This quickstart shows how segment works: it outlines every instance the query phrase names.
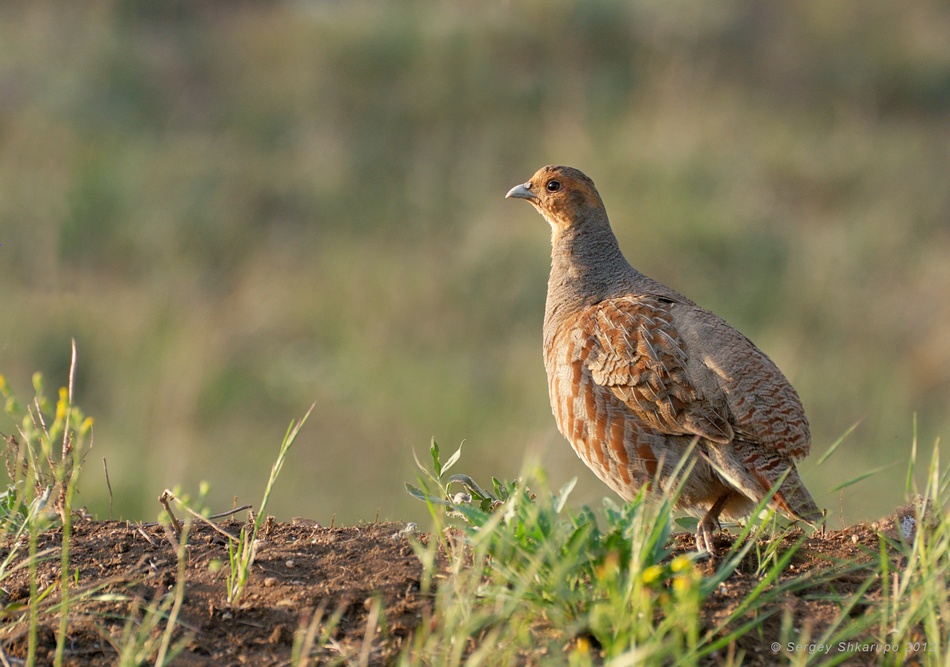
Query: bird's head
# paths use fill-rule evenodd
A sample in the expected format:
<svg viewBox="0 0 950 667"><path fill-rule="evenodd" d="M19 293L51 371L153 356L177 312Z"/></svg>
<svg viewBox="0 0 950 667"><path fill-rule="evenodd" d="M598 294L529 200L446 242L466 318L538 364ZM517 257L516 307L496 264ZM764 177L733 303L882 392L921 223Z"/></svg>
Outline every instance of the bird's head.
<svg viewBox="0 0 950 667"><path fill-rule="evenodd" d="M604 205L591 179L579 170L570 167L549 165L541 168L525 183L516 186L507 193L506 197L525 199L536 208L552 227L555 235L585 222L593 217L605 217Z"/></svg>

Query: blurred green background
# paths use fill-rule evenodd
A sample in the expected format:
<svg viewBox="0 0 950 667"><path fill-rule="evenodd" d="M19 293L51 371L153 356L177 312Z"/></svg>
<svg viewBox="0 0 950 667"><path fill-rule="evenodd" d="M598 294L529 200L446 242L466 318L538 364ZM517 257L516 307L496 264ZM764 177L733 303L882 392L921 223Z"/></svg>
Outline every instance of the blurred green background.
<svg viewBox="0 0 950 667"><path fill-rule="evenodd" d="M233 501L257 503L286 425L317 401L272 499L279 518L425 520L426 509L402 490L415 476L412 449L424 456L432 435L450 452L465 439L461 468L481 479L517 476L529 452L545 464L555 487L579 475L574 503L596 503L611 492L594 479L556 432L547 401L540 338L550 231L534 210L503 195L547 162L579 166L598 183L625 253L635 266L721 314L771 355L803 395L818 454L855 422L861 425L829 461L817 469L814 456L800 467L815 496L834 515L831 525L878 516L900 502L916 413L924 453L950 425L950 4L943 2L623 2L552 0L461 2L3 2L0 21L0 371L23 399L31 397L30 375L40 369L54 388L66 382L71 337L79 346L77 401L97 421L79 502L104 519L110 506L100 459L108 459L116 518L152 519L161 489L177 484L193 494L206 479L213 510L229 509ZM840 493L830 488L886 463L893 467ZM4 415L0 432L15 429Z"/></svg>

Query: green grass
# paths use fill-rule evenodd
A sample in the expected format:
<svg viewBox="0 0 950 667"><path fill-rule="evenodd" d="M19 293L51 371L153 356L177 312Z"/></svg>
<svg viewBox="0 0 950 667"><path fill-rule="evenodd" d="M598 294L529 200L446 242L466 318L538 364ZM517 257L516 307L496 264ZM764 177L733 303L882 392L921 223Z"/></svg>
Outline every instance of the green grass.
<svg viewBox="0 0 950 667"><path fill-rule="evenodd" d="M24 663L31 666L38 662L38 634L41 624L57 618L57 638L53 664L57 667L63 665L72 602L80 598L96 598L100 585L79 589L73 585L74 566L70 554L74 500L83 464L92 444L92 422L72 401L76 362L76 348L73 342L68 386L59 389L59 400L53 405L47 396L42 375L36 372L33 378L35 397L24 406L0 374L0 391L6 413L18 423L17 435L6 435L6 467L11 480L0 501L0 537L8 539L11 548L0 565L0 582L20 568L29 568L29 603L25 612L19 602L0 607L0 617L18 622L26 613L27 651ZM208 521L189 507L189 503L166 491L161 499L167 510L159 517L177 554L177 581L169 592L149 601L113 594L98 597L129 602L131 608L120 637L113 646L122 667L145 664L168 665L192 639L188 632L173 640L186 586L185 570L188 559L188 537L193 518ZM300 421L290 423L267 481L261 505L253 521L242 529L239 537L228 541L230 561L227 576L227 604L237 605L244 592L256 551L256 542L275 483L297 436L310 414L310 410ZM58 548L38 549L40 535L55 528L62 529L59 544L60 580L41 588L38 565L54 555ZM168 500L178 501L189 513L183 523L172 514ZM27 542L26 554L21 543Z"/></svg>
<svg viewBox="0 0 950 667"><path fill-rule="evenodd" d="M228 541L229 571L227 576L228 604L235 605L239 602L244 592L256 554L258 534L267 515L266 511L272 491L294 441L313 410L313 405L299 422L291 422L280 445L279 450L266 484L262 501L251 525L243 527L237 541Z"/></svg>
<svg viewBox="0 0 950 667"><path fill-rule="evenodd" d="M68 386L60 388L57 402L52 403L45 392L42 375L36 373L33 378L35 397L29 405L21 405L7 385L4 377L0 375L0 391L5 403L5 412L17 422L17 434L4 436L7 442L6 465L11 481L5 492L3 508L5 515L0 523L0 535L24 535L28 541L28 565L30 572L29 628L27 661L30 665L36 660L37 636L41 606L53 589L52 584L41 592L36 574L41 557L37 541L40 534L56 525L61 527L63 536L60 552L60 577L58 589L58 603L52 608L60 612L54 663L57 667L63 663L70 598L72 591L69 547L75 497L81 466L92 444L92 423L73 402L76 361L76 346L73 340Z"/></svg>
<svg viewBox="0 0 950 667"><path fill-rule="evenodd" d="M92 420L73 402L76 362L76 347L73 341L68 385L60 389L55 405L48 399L42 374L32 376L35 395L29 404L21 403L0 374L0 389L5 411L17 424L17 434L6 435L6 465L11 481L3 496L0 533L12 546L0 568L0 583L18 568L29 568L29 590L26 665L35 665L38 660L38 632L41 625L57 618L56 646L52 661L56 667L63 666L71 608L76 600L96 597L100 586L79 588L73 584L74 574L78 577L71 559L71 529L74 513L79 510L74 503L84 461L92 446ZM181 539L178 553L179 578L172 594L147 603L140 617L138 611L139 601L133 601L134 610L128 618L119 644L115 648L123 667L151 662L156 665L166 665L185 645L184 639L172 644L171 640L184 593L185 535ZM38 574L38 565L59 550L60 579L42 588ZM40 535L55 528L62 529L58 546L38 551ZM21 605L15 603L2 607L2 616L14 621L22 614ZM27 543L27 553L21 553L23 540ZM154 631L164 625L162 632Z"/></svg>
<svg viewBox="0 0 950 667"><path fill-rule="evenodd" d="M795 566L806 537L791 538L770 516L743 526L730 550L710 572L697 565L695 553L672 554L670 542L674 493L650 503L643 495L621 508L608 501L602 511L568 509L569 486L557 492L548 491L542 471L531 470L525 480L510 485L493 480L493 492L485 491L466 475L448 473L458 463L459 449L443 465L439 448L433 441L431 470L424 468L419 486L407 485L410 494L428 503L434 522L433 535L440 538L418 549L431 576L425 582L436 601L431 617L423 620L404 659L404 664L686 664L742 664L733 647L743 636L761 632L763 621L774 616L779 628L772 636L759 635L762 647L777 641L793 664L836 664L849 659L848 650L832 656L807 652L808 645L887 644L901 650L877 655L883 664L901 664L915 645L922 664L942 664L948 655L947 586L950 581L950 523L941 508L947 504L949 471L941 472L936 457L930 462L926 487L907 491L919 500L908 515L927 526L907 542L880 536L878 552L803 569ZM840 610L825 626L793 629L786 602L795 598L826 601ZM741 569L750 586L721 619L704 613L704 604L719 586L732 584ZM863 582L852 592L834 591L841 577L856 577ZM789 643L807 647L789 653ZM458 526L456 531L446 530L449 521Z"/></svg>
<svg viewBox="0 0 950 667"><path fill-rule="evenodd" d="M458 472L462 447L445 459L434 440L416 485L406 484L410 495L425 502L433 524L427 540L410 538L424 567L420 595L432 597L432 608L421 620L398 660L403 665L598 664L742 664L750 647L776 642L792 664L841 664L855 652L849 649L829 656L808 647L861 645L889 647L874 654L878 663L898 665L911 656L924 665L944 664L950 655L950 526L945 509L950 498L950 470L942 470L937 446L926 465L919 464L916 438L912 443L904 487L909 504L900 511L902 525L921 527L907 533L878 531L849 558L823 559L803 534L780 526L773 514L764 511L736 529L732 547L713 563L702 559L674 535L676 487L668 487L658 499L642 494L623 506L607 500L598 510L570 504L573 482L552 491L542 469L530 465L520 480L480 485L472 476ZM0 529L13 547L0 565L0 581L22 567L29 569L30 601L6 605L0 612L6 619L26 621L29 665L37 662L37 633L41 624L59 618L54 665L63 664L69 610L76 600L100 596L99 587L75 587L69 545L75 491L91 440L91 422L71 400L72 373L56 404L48 399L41 376L34 377L35 398L24 405L0 377L6 409L20 423L16 436L8 435L8 466L14 477L3 498ZM169 537L177 547L177 585L153 600L128 599L130 612L114 645L120 664L169 664L191 639L187 630L174 640L179 609L186 594L187 541L192 518L207 520L191 510L183 525L169 515ZM282 467L308 415L288 428L268 478L261 509L233 551L225 603L237 604L244 590L257 532ZM321 607L302 619L294 637L290 663L305 665L309 656L332 651L342 608L329 615ZM42 586L36 572L40 559L55 557L55 549L39 550L40 536L54 527L63 527L59 580ZM376 628L385 639L386 613L378 601L371 605L363 648L352 660L370 663ZM837 611L810 625L794 615L790 601L831 604ZM741 594L713 615L709 608L723 590L742 584Z"/></svg>

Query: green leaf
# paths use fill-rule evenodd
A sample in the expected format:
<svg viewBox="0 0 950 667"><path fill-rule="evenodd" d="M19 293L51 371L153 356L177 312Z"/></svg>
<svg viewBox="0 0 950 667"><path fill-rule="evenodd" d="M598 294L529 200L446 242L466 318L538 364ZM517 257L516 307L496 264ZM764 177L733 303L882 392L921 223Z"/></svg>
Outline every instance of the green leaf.
<svg viewBox="0 0 950 667"><path fill-rule="evenodd" d="M433 436L431 442L430 449L430 453L433 463L433 467L437 478L441 478L442 470L442 466L440 460L440 451L438 445Z"/></svg>
<svg viewBox="0 0 950 667"><path fill-rule="evenodd" d="M492 478L492 483L495 497L502 501L506 501L508 499L507 486L503 483L497 478L493 476Z"/></svg>
<svg viewBox="0 0 950 667"><path fill-rule="evenodd" d="M442 497L433 495L409 483L405 483L406 490L409 494L418 499L423 501L454 508L455 505Z"/></svg>
<svg viewBox="0 0 950 667"><path fill-rule="evenodd" d="M815 464L816 467L822 465L837 449L850 434L856 429L860 422L856 422L851 426L834 442L828 448L819 458Z"/></svg>
<svg viewBox="0 0 950 667"><path fill-rule="evenodd" d="M916 468L916 464L918 448L917 427L916 412L913 418L912 439L911 450L905 482L905 494L911 494L914 486L914 475Z"/></svg>
<svg viewBox="0 0 950 667"><path fill-rule="evenodd" d="M555 512L559 514L566 503L568 497L576 485L577 477L574 477L563 486L559 492L555 500Z"/></svg>
<svg viewBox="0 0 950 667"><path fill-rule="evenodd" d="M695 532L699 523L699 519L691 516L685 517L677 517L674 521L678 526L688 531Z"/></svg>
<svg viewBox="0 0 950 667"><path fill-rule="evenodd" d="M862 473L851 479L830 489L829 492L834 492L839 491L855 484L867 478L877 474L893 466L895 464L891 463Z"/></svg>
<svg viewBox="0 0 950 667"><path fill-rule="evenodd" d="M448 470L457 462L460 457L461 453L462 444L460 444L458 449L450 457L446 463L442 467L441 471L444 472ZM440 475L441 478L441 472Z"/></svg>
<svg viewBox="0 0 950 667"><path fill-rule="evenodd" d="M453 483L461 484L471 492L471 494L480 500L489 500L494 501L495 497L490 493L484 490L468 475L459 473L450 477L446 484L446 487Z"/></svg>
<svg viewBox="0 0 950 667"><path fill-rule="evenodd" d="M431 495L424 492L419 488L408 483L405 483L406 491L412 496L420 500L427 501L431 499Z"/></svg>

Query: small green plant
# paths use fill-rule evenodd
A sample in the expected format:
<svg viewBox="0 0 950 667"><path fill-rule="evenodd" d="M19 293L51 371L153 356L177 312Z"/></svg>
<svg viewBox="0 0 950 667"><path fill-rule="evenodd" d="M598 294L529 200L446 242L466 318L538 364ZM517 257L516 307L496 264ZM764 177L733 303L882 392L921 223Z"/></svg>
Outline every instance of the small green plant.
<svg viewBox="0 0 950 667"><path fill-rule="evenodd" d="M565 647L567 664L591 664L599 661L698 664L732 649L749 633L760 633L762 620L785 609L779 638L782 646L809 638L808 629L795 635L782 600L829 587L840 577L868 577L857 593L832 598L845 610L854 609L880 576L866 561L829 562L824 568L795 571L792 567L806 536L776 526L774 513L765 510L772 494L763 499L748 522L740 526L730 549L713 563L702 563L693 551L675 550L672 533L676 488L652 499L643 493L622 507L608 501L600 513L585 507L572 512L566 505L572 482L556 493L548 492L543 474L534 470L527 477L538 493L529 492L526 482L503 483L495 480L489 493L467 476L449 471L459 460L458 450L443 464L439 447L434 441L430 448L431 470L423 468L418 485L406 485L410 494L428 503L448 564L441 579L425 580L422 585L435 589L436 609L404 657L409 664L435 662L452 664L489 659L493 662L518 661L526 655L551 654ZM702 612L706 600L741 569L756 582L745 596L712 623ZM837 622L822 629L815 641L834 642L866 636L876 617L843 613ZM430 571L439 563L433 542L416 550ZM451 539L457 531L445 531L447 519L459 521L465 540Z"/></svg>
<svg viewBox="0 0 950 667"><path fill-rule="evenodd" d="M459 449L443 465L438 444L431 443L432 471L423 468L418 485L406 485L409 493L427 503L439 528L447 517L461 517L466 538L463 547L444 539L442 543L454 563L473 563L469 569L453 564L451 583L437 588L437 609L431 621L438 630L417 635L411 655L457 665L467 656L475 661L491 645L492 661L518 660L519 652L540 639L553 652L566 644L580 665L591 658L592 645L607 659L633 654L658 660L669 659L682 652L683 645L695 652L701 643L699 608L708 589L691 552L674 557L670 542L675 494L665 499L650 499L645 492L622 507L608 501L600 514L585 507L574 513L566 508L573 481L555 493L549 492L543 474L536 469L527 476L539 490L533 494L523 480L507 484L494 479L490 493L465 475L447 473L459 461ZM423 553L423 562L433 562L432 553ZM735 567L737 559L729 559L724 568Z"/></svg>
<svg viewBox="0 0 950 667"><path fill-rule="evenodd" d="M266 508L273 488L283 466L287 455L299 432L314 409L314 404L299 422L291 421L280 446L277 458L272 467L265 489L262 503L251 525L242 527L237 541L229 541L229 571L227 577L227 600L229 604L236 604L244 592L256 554L258 533L266 515Z"/></svg>
<svg viewBox="0 0 950 667"><path fill-rule="evenodd" d="M675 548L672 531L676 489L649 500L643 493L622 507L607 501L602 511L567 509L572 483L552 494L541 472L532 471L524 479L509 484L495 480L488 492L466 475L454 472L460 449L444 461L435 441L430 448L431 467L422 466L417 485L407 485L408 492L428 504L438 539L415 547L426 569L421 588L436 599L434 610L424 619L402 658L404 664L520 663L545 656L545 661L573 665L610 664L742 664L742 645L768 646L777 659L784 656L796 664L840 664L855 656L897 666L908 660L944 665L950 640L950 519L945 509L950 503L950 470L941 471L937 446L921 488L916 484L917 448L915 437L907 477L908 504L878 530L877 547L869 550L854 532L855 558L825 556L821 532L813 542L793 528L781 528L767 507L768 494L734 536L731 548L714 562L701 562L695 553ZM840 611L817 626L794 616L788 600L821 600ZM715 616L705 606L715 594L720 603L739 579L743 593ZM763 621L777 614L770 633L763 632Z"/></svg>
<svg viewBox="0 0 950 667"><path fill-rule="evenodd" d="M68 386L60 388L55 404L47 397L42 376L37 372L33 377L35 397L26 408L19 402L4 378L0 375L0 395L4 400L4 411L16 424L18 435L3 435L6 442L6 467L10 480L3 497L0 530L3 534L26 532L28 536L28 553L30 572L30 619L27 662L31 664L36 658L40 603L51 590L39 591L37 578L38 536L58 524L62 530L60 557L59 605L60 617L54 665L62 665L65 646L71 585L70 562L70 540L74 498L83 461L92 445L92 419L85 416L74 403L74 384L77 359L75 341L73 341Z"/></svg>
<svg viewBox="0 0 950 667"><path fill-rule="evenodd" d="M516 490L519 483L505 483L492 476L492 491L488 491L479 486L471 476L462 473L449 475L449 471L458 461L461 455L461 445L443 464L440 447L433 438L429 449L432 467L431 473L416 457L416 463L424 477L419 479L422 488L406 483L406 488L409 494L427 503L433 512L436 505L444 507L448 514L465 517L471 523L483 520L492 511L507 501Z"/></svg>

